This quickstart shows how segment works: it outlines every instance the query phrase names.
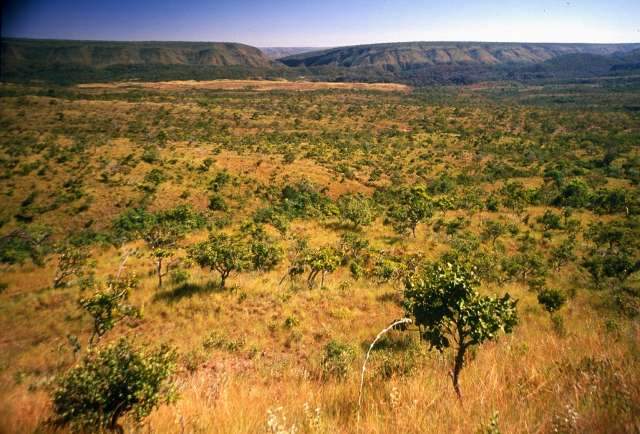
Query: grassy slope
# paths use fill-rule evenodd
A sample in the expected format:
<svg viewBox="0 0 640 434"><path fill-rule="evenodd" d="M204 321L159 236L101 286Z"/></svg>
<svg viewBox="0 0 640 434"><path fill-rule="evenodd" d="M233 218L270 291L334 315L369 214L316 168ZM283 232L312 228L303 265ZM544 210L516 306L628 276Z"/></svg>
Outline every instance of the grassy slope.
<svg viewBox="0 0 640 434"><path fill-rule="evenodd" d="M208 180L225 167L237 180L223 191L235 226L263 203L255 190L307 177L327 188L330 198L353 190L368 193L398 175L405 183L440 173L472 173L496 155L486 151L479 164L456 130L466 130L473 135L501 130L500 146L511 147L530 140L551 119L555 127L546 139L557 140L586 124L596 131L637 132L637 119L622 111L581 111L521 106L511 103L498 108L471 89L472 99L447 94L448 104L437 104L438 94L429 96L336 91L307 93L201 92L159 92L59 91L48 97L45 90L6 86L0 112L5 174L0 183L3 199L3 234L18 224L11 218L30 191L37 188L36 204L45 205L57 197L68 178L83 178L84 198L34 218L53 227L58 238L91 222L96 231L108 229L113 218L143 196L137 187L153 165L139 161L130 171L119 171L121 159L131 153L137 161L146 143L157 143L160 130L170 138L161 150L162 168L170 177L151 198L151 209L162 209L184 202L206 212ZM182 370L177 380L182 397L174 407L162 407L149 418L148 427L153 432L258 432L264 429L268 410L281 407L289 426L294 423L305 432L356 432L357 372L366 347L380 329L402 314L394 286L352 280L344 268L330 276L325 290L277 285L287 265L267 274L245 273L229 278L233 291L206 290L213 275L195 268L190 270L195 293L183 293L170 286L158 294L145 252L127 263L143 280L131 301L144 308L144 321L120 326L109 336L130 335L140 343L172 342L182 352ZM449 357L430 353L420 345L413 374L381 378L385 357L376 353L368 375L361 432L388 432L391 427L407 432L472 432L498 411L501 432L549 432L575 408L579 416L575 429L581 432L610 432L612 426L631 431L628 409L639 408L638 325L609 309L606 294L590 291L587 276L573 265L549 277L549 286L578 291L562 314L569 334L558 337L532 293L518 283L484 286L483 292L509 292L519 299L521 323L514 334L482 347L461 374L465 406L458 405L448 379ZM32 432L48 415L47 384L57 372L73 363L65 335L75 333L85 342L89 323L77 308L78 288L50 289L55 259L39 269L29 264L3 268L1 281L10 285L0 296L0 389L0 426L7 432ZM422 252L430 259L446 249L450 238L421 226L416 239L399 240L380 219L364 234L376 247ZM322 345L335 338L357 347L357 357L345 382L319 380ZM11 166L6 147L22 140L26 148L34 140L61 151L81 142L89 145L61 160L41 154L14 157L20 164ZM315 246L336 242L340 233L333 221L296 221L291 232L307 234ZM119 259L114 247L94 247L93 252L100 278L114 271ZM201 342L212 332L246 343L237 351L203 351ZM469 214L469 230L478 234L483 220L501 216L525 229L519 217L503 209L500 213ZM588 357L603 363L601 371L577 368ZM39 166L22 176L15 173L26 160ZM207 156L215 161L205 175L196 169ZM576 215L584 224L601 217L582 211ZM87 212L72 211L89 196L93 197ZM486 192L497 189L503 180L478 185ZM319 409L318 428L304 405ZM298 157L292 164L283 163L282 155L291 151ZM113 173L109 185L98 180L102 171ZM541 184L538 176L521 179L529 186ZM607 179L606 183L628 187L626 179ZM383 170L380 180L369 180L374 167ZM185 245L207 236L202 232L191 234ZM527 209L532 218L545 212L540 206ZM515 240L506 238L507 253L515 251ZM289 316L300 322L291 329L284 325ZM198 365L195 374L185 370L189 363ZM588 156L573 148L566 154ZM187 199L179 197L185 189L192 192ZM352 146L350 142L369 143L368 147ZM466 213L449 211L447 218Z"/></svg>

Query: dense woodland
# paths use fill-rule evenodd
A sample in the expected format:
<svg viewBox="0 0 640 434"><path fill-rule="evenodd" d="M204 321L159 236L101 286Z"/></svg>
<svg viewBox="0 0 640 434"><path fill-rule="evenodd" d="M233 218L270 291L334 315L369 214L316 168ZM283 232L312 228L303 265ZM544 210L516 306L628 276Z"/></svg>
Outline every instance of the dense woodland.
<svg viewBox="0 0 640 434"><path fill-rule="evenodd" d="M142 432L379 432L504 432L607 433L640 431L640 327L640 88L633 76L583 82L527 85L504 81L464 86L417 88L407 92L344 90L305 91L104 89L29 83L0 85L0 385L0 432L49 432L72 429ZM380 331L399 319L399 323L370 346Z"/></svg>

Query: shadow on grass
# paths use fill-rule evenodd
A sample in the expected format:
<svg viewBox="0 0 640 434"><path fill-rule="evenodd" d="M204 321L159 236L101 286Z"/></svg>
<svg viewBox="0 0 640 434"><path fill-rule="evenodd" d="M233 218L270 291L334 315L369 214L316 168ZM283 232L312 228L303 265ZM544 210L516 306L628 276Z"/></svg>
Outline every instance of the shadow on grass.
<svg viewBox="0 0 640 434"><path fill-rule="evenodd" d="M221 292L225 291L226 288L221 287L220 283L215 281L210 281L205 284L198 284L187 282L179 285L172 289L163 291L158 293L154 296L154 301L165 301L171 303L177 302L184 298L189 298L194 295Z"/></svg>
<svg viewBox="0 0 640 434"><path fill-rule="evenodd" d="M382 303L392 303L398 306L403 306L403 297L402 292L395 290L393 291L389 291L377 296L376 300Z"/></svg>
<svg viewBox="0 0 640 434"><path fill-rule="evenodd" d="M387 244L388 245L394 245L402 242L406 239L405 238L401 236L384 236L380 238L382 238L383 242Z"/></svg>
<svg viewBox="0 0 640 434"><path fill-rule="evenodd" d="M331 221L323 223L323 228L339 231L345 231L352 232L358 234L363 233L363 228L346 222L338 221Z"/></svg>
<svg viewBox="0 0 640 434"><path fill-rule="evenodd" d="M400 325L398 328L391 331L385 335L378 341L372 351L379 351L402 352L415 348L417 343L415 333L407 333ZM373 340L363 341L360 344L360 348L365 352L368 350Z"/></svg>

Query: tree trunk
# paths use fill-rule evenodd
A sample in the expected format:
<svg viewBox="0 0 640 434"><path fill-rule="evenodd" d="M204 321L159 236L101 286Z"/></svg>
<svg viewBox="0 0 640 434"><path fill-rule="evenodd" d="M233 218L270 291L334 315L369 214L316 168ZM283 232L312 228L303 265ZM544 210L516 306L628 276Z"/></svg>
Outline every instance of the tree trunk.
<svg viewBox="0 0 640 434"><path fill-rule="evenodd" d="M158 288L162 288L162 258L158 258L157 266L158 282Z"/></svg>
<svg viewBox="0 0 640 434"><path fill-rule="evenodd" d="M120 424L119 425L118 420L120 417L121 413L119 409L117 409L112 416L110 421L109 424L108 429L119 434L124 434L124 430Z"/></svg>
<svg viewBox="0 0 640 434"><path fill-rule="evenodd" d="M454 366L451 373L452 380L454 389L459 400L462 401L462 397L459 385L459 376L464 364L464 355L466 350L466 346L462 343L457 350L455 358Z"/></svg>
<svg viewBox="0 0 640 434"><path fill-rule="evenodd" d="M226 280L228 276L229 273L227 272L222 272L221 275L221 288L223 288L224 289L226 284Z"/></svg>

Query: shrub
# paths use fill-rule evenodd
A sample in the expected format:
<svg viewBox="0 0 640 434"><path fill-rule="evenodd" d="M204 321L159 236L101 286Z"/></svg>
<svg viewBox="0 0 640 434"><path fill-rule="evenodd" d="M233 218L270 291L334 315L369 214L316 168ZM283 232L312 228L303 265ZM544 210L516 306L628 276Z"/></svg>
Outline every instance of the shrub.
<svg viewBox="0 0 640 434"><path fill-rule="evenodd" d="M372 205L369 199L365 198L361 195L344 195L339 198L337 203L340 214L342 220L351 224L354 229L358 229L364 226L370 225L373 220L374 212Z"/></svg>
<svg viewBox="0 0 640 434"><path fill-rule="evenodd" d="M345 379L350 369L355 353L352 347L348 345L332 339L324 348L323 356L321 361L322 375L323 379L336 378L341 380Z"/></svg>
<svg viewBox="0 0 640 434"><path fill-rule="evenodd" d="M170 281L175 285L179 285L185 283L189 280L190 276L189 272L187 270L181 269L179 268L172 271L170 275Z"/></svg>
<svg viewBox="0 0 640 434"><path fill-rule="evenodd" d="M81 363L58 378L53 396L54 423L59 426L66 426L94 431L98 429L105 429L123 432L119 424L120 418L131 413L138 422L145 417L156 407L162 403L172 401L175 396L172 386L167 383L175 368L176 352L165 346L150 352L137 350L123 338L115 343L99 351L91 351L84 358Z"/></svg>
<svg viewBox="0 0 640 434"><path fill-rule="evenodd" d="M216 194L212 194L209 198L209 203L208 208L213 211L222 211L226 212L228 210L228 206L222 195L215 193Z"/></svg>
<svg viewBox="0 0 640 434"><path fill-rule="evenodd" d="M552 314L560 309L566 302L567 298L564 292L556 289L543 289L538 295L538 300L539 304L543 306L546 311Z"/></svg>
<svg viewBox="0 0 640 434"><path fill-rule="evenodd" d="M142 160L143 161L147 163L152 164L159 161L160 159L160 154L159 149L155 146L146 146L143 153L141 158Z"/></svg>

